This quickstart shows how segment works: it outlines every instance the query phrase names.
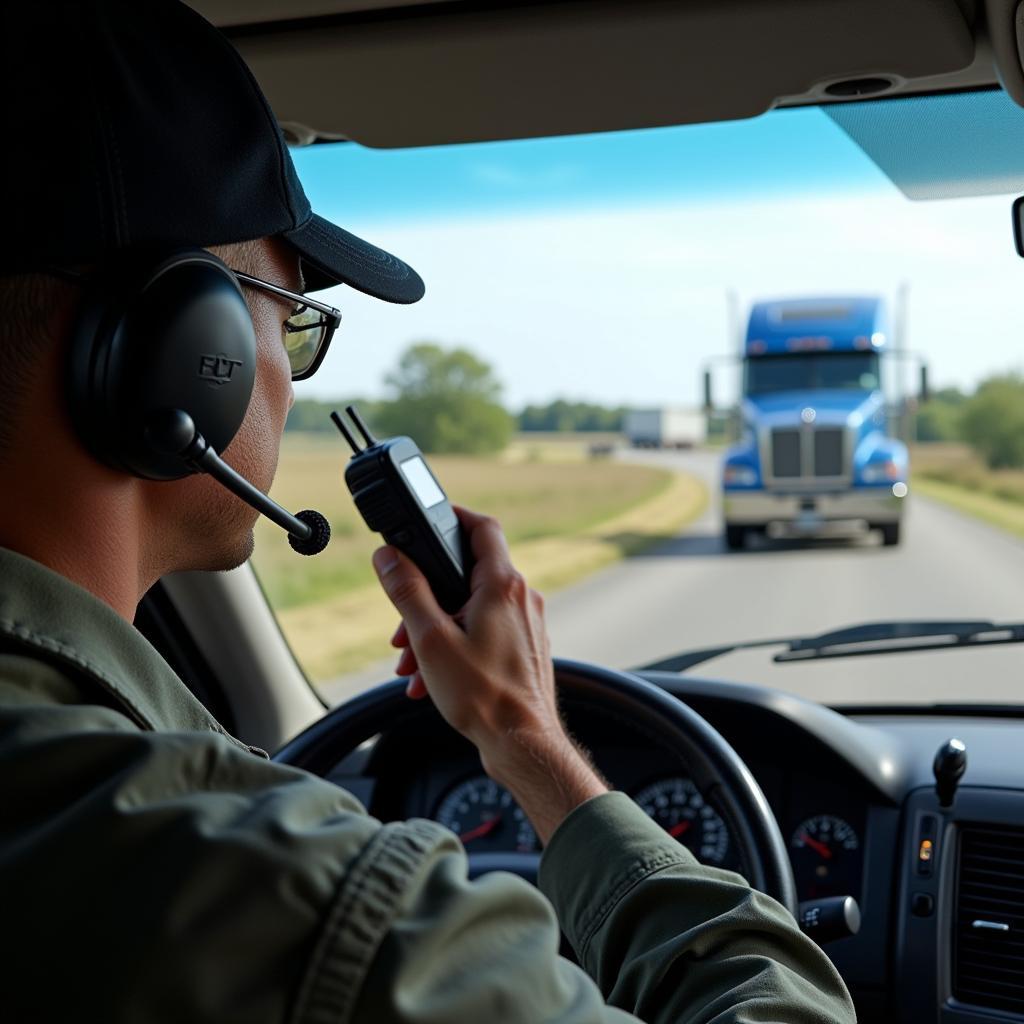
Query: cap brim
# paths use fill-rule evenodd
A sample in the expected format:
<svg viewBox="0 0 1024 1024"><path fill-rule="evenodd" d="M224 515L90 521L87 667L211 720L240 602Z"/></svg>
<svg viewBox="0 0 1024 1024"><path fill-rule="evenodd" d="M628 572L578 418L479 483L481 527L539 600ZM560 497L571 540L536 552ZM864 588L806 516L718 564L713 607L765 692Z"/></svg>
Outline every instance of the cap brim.
<svg viewBox="0 0 1024 1024"><path fill-rule="evenodd" d="M418 274L403 261L315 214L299 227L283 232L283 237L300 253L307 291L313 292L343 283L376 298L396 303L411 304L424 296L425 286Z"/></svg>

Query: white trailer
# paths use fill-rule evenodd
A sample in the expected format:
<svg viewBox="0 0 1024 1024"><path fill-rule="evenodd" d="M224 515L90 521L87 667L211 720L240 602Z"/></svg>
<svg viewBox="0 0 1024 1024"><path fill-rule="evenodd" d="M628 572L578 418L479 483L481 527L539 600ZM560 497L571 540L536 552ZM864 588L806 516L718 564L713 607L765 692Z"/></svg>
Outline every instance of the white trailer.
<svg viewBox="0 0 1024 1024"><path fill-rule="evenodd" d="M662 407L647 409L635 409L627 412L624 419L623 432L627 440L633 447L646 448L692 448L704 443L706 439L706 417L704 411L679 407Z"/></svg>

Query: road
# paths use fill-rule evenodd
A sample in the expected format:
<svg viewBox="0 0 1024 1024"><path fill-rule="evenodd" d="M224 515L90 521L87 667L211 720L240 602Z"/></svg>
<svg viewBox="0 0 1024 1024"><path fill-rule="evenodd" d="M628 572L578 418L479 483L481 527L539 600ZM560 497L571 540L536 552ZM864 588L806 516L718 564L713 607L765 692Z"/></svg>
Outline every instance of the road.
<svg viewBox="0 0 1024 1024"><path fill-rule="evenodd" d="M875 536L807 542L764 541L742 552L727 552L721 539L720 512L717 496L718 455L708 452L636 454L631 457L687 470L706 481L711 497L706 513L679 537L552 596L548 604L549 626L555 653L625 668L644 664L685 650L738 641L817 634L838 627L876 620L931 618L1024 620L1024 541L919 496L910 495L901 546L886 549ZM776 649L739 652L695 668L689 674L769 685L827 702L867 704L897 701L1024 701L1024 646L1008 645L983 650L927 652L776 665L770 660Z"/></svg>
<svg viewBox="0 0 1024 1024"><path fill-rule="evenodd" d="M623 668L636 667L685 650L739 641L814 634L867 621L918 618L1024 620L1024 541L912 493L908 504L902 545L885 549L875 536L807 542L764 541L742 552L727 552L722 542L717 494L718 456L711 452L671 453L623 453L624 458L678 468L697 475L707 483L711 497L706 513L680 535L549 597L548 618L554 654ZM971 651L949 650L783 664L772 663L773 648L738 652L692 669L690 675L763 684L828 703L857 704L933 702L1024 702L1024 645L1006 645ZM389 674L389 664L338 681L331 695L343 696Z"/></svg>

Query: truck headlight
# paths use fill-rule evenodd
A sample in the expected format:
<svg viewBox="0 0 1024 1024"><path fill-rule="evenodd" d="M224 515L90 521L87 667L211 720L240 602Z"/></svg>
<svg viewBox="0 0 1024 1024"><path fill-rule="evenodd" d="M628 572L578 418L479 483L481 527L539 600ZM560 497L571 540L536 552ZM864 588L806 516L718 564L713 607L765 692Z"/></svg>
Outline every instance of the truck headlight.
<svg viewBox="0 0 1024 1024"><path fill-rule="evenodd" d="M757 474L754 469L748 466L740 465L726 465L723 472L723 482L725 485L746 486L752 486L757 484Z"/></svg>
<svg viewBox="0 0 1024 1024"><path fill-rule="evenodd" d="M866 483L886 483L899 480L902 476L899 466L891 460L881 462L870 463L864 467L861 473L862 480Z"/></svg>

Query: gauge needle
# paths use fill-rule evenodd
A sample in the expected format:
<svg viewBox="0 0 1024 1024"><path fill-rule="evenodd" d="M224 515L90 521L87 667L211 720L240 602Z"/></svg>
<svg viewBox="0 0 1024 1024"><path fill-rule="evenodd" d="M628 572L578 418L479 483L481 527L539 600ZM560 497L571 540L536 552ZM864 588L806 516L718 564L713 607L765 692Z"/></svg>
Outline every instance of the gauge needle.
<svg viewBox="0 0 1024 1024"><path fill-rule="evenodd" d="M825 844L803 832L799 837L803 843L814 850L824 859L828 860L832 858L832 850Z"/></svg>
<svg viewBox="0 0 1024 1024"><path fill-rule="evenodd" d="M668 829L669 835L675 838L681 837L690 827L692 823L691 821L685 819Z"/></svg>
<svg viewBox="0 0 1024 1024"><path fill-rule="evenodd" d="M501 814L496 816L484 822L478 826L459 836L460 839L464 844L488 834L497 826L501 819Z"/></svg>

